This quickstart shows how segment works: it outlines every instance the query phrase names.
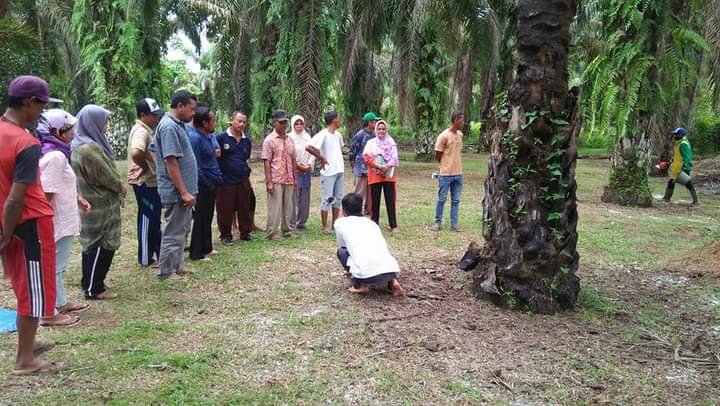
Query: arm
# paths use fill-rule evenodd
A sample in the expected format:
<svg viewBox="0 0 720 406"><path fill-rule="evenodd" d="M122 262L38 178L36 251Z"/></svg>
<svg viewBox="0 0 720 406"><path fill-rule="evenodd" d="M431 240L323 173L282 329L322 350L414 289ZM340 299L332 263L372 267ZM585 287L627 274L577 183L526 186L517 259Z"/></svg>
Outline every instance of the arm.
<svg viewBox="0 0 720 406"><path fill-rule="evenodd" d="M113 162L96 146L90 146L87 151L80 156L79 160L84 170L86 181L91 184L99 186L119 194L127 192L125 184L118 173Z"/></svg>
<svg viewBox="0 0 720 406"><path fill-rule="evenodd" d="M679 146L680 152L682 159L682 169L689 173L692 166L692 152L690 146L685 143L681 143Z"/></svg>
<svg viewBox="0 0 720 406"><path fill-rule="evenodd" d="M189 193L184 183L176 157L172 156L168 156L165 160L168 175L174 184L180 194L181 200L184 207L194 207L196 202L194 196Z"/></svg>
<svg viewBox="0 0 720 406"><path fill-rule="evenodd" d="M269 159L265 159L264 162L264 169L265 179L267 191L269 193L273 193L273 187L271 171L271 160Z"/></svg>
<svg viewBox="0 0 720 406"><path fill-rule="evenodd" d="M306 151L318 159L322 167L328 165L328 162L318 149L314 146L313 145L309 145L306 147Z"/></svg>
<svg viewBox="0 0 720 406"><path fill-rule="evenodd" d="M435 149L435 158L438 163L441 163L442 158L446 145L446 140L445 133L441 133L438 137L436 141L434 151Z"/></svg>
<svg viewBox="0 0 720 406"><path fill-rule="evenodd" d="M435 158L438 163L440 163L442 159L443 153L443 151L435 151Z"/></svg>

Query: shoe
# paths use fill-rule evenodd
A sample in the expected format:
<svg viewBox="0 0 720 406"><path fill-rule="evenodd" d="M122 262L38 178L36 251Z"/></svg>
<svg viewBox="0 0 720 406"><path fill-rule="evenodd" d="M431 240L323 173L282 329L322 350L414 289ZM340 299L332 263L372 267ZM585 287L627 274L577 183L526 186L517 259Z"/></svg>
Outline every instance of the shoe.
<svg viewBox="0 0 720 406"><path fill-rule="evenodd" d="M187 268L181 267L183 268L178 269L175 273L180 276L185 276L190 274L194 274L195 272L196 271L191 268Z"/></svg>
<svg viewBox="0 0 720 406"><path fill-rule="evenodd" d="M157 277L159 281L164 281L171 282L184 279L182 277L182 276L176 273L170 273L172 274L162 275L158 275Z"/></svg>
<svg viewBox="0 0 720 406"><path fill-rule="evenodd" d="M283 232L283 237L288 238L292 238L296 235L293 232L289 231L284 233Z"/></svg>
<svg viewBox="0 0 720 406"><path fill-rule="evenodd" d="M441 229L441 224L439 223L434 223L430 228L431 231L440 231Z"/></svg>
<svg viewBox="0 0 720 406"><path fill-rule="evenodd" d="M240 240L245 241L253 241L257 239L257 238L249 234L248 235L241 237L240 236Z"/></svg>
<svg viewBox="0 0 720 406"><path fill-rule="evenodd" d="M456 225L452 225L451 227L451 231L458 233L460 233L461 232L460 228Z"/></svg>
<svg viewBox="0 0 720 406"><path fill-rule="evenodd" d="M227 246L232 245L232 238L226 237L224 238L222 238L221 241L222 245Z"/></svg>

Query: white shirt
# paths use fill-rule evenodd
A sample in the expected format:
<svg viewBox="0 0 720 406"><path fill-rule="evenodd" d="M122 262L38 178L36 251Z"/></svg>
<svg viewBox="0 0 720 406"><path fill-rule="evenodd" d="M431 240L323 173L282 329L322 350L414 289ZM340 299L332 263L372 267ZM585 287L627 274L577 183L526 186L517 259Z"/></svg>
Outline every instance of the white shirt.
<svg viewBox="0 0 720 406"><path fill-rule="evenodd" d="M66 156L61 151L53 151L43 155L39 162L39 168L41 172L41 184L44 192L55 194L51 203L54 210L54 236L56 242L64 237L78 235L80 231L80 220L77 199L77 194L76 177Z"/></svg>
<svg viewBox="0 0 720 406"><path fill-rule="evenodd" d="M298 162L307 164L313 167L315 158L310 153L306 151L306 146L310 144L311 138L309 134L304 130L300 135L293 131L290 131L288 134L294 143L296 151L296 158Z"/></svg>
<svg viewBox="0 0 720 406"><path fill-rule="evenodd" d="M363 279L386 273L401 272L396 260L390 253L384 238L378 225L371 220L363 216L350 216L337 219L334 225L339 245L346 247L350 255L348 262L352 276L359 279Z"/></svg>
<svg viewBox="0 0 720 406"><path fill-rule="evenodd" d="M343 143L342 135L337 131L331 133L328 129L324 129L313 137L310 144L319 150L322 155L328 161L328 165L323 168L320 172L322 176L331 176L345 172L344 171L344 163L342 151Z"/></svg>

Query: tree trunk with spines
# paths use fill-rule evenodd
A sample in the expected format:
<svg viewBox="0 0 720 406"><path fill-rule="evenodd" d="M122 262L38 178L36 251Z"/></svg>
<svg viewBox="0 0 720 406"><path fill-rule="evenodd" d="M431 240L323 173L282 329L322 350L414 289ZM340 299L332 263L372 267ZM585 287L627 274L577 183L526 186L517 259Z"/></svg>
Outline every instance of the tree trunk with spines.
<svg viewBox="0 0 720 406"><path fill-rule="evenodd" d="M578 268L576 187L575 176L577 146L572 124L576 109L574 98L568 96L568 54L570 43L570 25L576 13L576 0L521 0L518 6L517 44L518 56L517 74L509 91L501 131L493 137L483 203L483 224L484 248L472 243L459 266L464 269L474 269L474 286L476 293L497 303L530 310L535 313L548 314L574 307L580 287L579 278L575 275Z"/></svg>

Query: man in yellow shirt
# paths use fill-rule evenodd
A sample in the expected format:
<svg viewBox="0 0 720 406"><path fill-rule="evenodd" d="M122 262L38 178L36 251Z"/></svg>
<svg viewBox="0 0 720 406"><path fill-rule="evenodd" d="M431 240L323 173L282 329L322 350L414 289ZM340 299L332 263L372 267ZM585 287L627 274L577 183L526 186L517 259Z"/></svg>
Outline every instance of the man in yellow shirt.
<svg viewBox="0 0 720 406"><path fill-rule="evenodd" d="M437 139L435 146L435 155L436 159L439 163L439 189L436 210L435 221L430 230L439 231L441 228L444 206L449 190L451 195L451 209L450 216L451 230L459 233L458 222L459 205L463 187L462 164L463 134L461 130L464 126L465 119L463 112L454 112L451 117L451 126L440 134Z"/></svg>
<svg viewBox="0 0 720 406"><path fill-rule="evenodd" d="M690 176L692 167L692 148L687 136L687 130L683 127L672 130L674 155L670 170L669 177L670 177L663 200L669 203L674 191L675 182L686 186L691 195L693 200L692 204L695 205L699 204L698 197Z"/></svg>

